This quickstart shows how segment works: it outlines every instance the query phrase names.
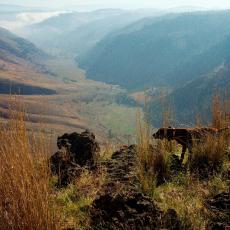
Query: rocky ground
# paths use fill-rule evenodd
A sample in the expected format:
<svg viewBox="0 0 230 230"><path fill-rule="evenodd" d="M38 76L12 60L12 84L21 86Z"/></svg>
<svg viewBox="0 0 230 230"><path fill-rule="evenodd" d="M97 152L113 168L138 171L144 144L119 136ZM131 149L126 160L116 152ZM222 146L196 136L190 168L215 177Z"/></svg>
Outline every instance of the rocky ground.
<svg viewBox="0 0 230 230"><path fill-rule="evenodd" d="M230 192L224 192L207 199L205 204L210 214L210 220L207 226L208 229L224 229L222 230L229 229L230 227Z"/></svg>
<svg viewBox="0 0 230 230"><path fill-rule="evenodd" d="M51 158L52 171L54 175L58 175L59 180L57 186L62 188L67 186L74 180L81 175L82 171L86 169L94 173L97 169L102 167L105 172L105 179L103 184L94 199L88 210L90 221L90 228L98 230L103 229L113 230L122 229L126 230L145 229L191 229L183 223L182 223L176 211L171 208L163 211L157 204L154 199L143 192L141 188L141 182L138 177L139 161L137 148L135 145L125 146L113 153L110 159L98 162L99 146L95 139L94 134L87 131L80 133L65 134L58 138L57 144L59 149ZM227 229L230 225L229 219L230 207L230 199L229 192L225 192L206 200L205 206L207 210L209 222L207 224L207 229ZM184 173L184 169L178 165L179 160L176 156L172 155L170 170L176 175L180 171Z"/></svg>

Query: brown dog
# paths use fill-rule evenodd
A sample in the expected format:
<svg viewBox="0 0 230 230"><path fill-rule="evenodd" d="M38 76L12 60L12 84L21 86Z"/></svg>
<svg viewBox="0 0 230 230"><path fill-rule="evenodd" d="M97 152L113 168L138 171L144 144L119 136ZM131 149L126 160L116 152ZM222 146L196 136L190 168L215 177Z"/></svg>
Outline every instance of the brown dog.
<svg viewBox="0 0 230 230"><path fill-rule="evenodd" d="M194 141L201 141L206 136L210 134L214 136L227 129L219 130L214 128L210 128L206 127L189 129L183 128L174 128L168 127L170 128L161 128L152 136L156 139L166 139L170 141L173 140L177 141L178 144L182 145L181 162L183 162L184 156L187 149L188 149L191 158L191 154L194 143Z"/></svg>

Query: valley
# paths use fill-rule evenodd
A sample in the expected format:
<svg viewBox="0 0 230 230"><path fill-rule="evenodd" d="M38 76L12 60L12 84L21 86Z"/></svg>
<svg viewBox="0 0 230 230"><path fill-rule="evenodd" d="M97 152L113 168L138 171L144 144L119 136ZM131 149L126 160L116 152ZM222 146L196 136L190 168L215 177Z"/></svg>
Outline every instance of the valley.
<svg viewBox="0 0 230 230"><path fill-rule="evenodd" d="M113 8L112 1L106 1L108 8L96 7L84 1L70 0L78 6L68 6L66 1L41 1L23 1L25 6L6 4L0 4L0 199L0 230L13 230L143 230L206 230L229 229L230 223L230 52L230 9L192 7L168 8L171 1L167 1L167 7L150 9L145 4L141 3L144 8L137 8L136 1L126 0L129 4L129 9L117 1L118 8Z"/></svg>
<svg viewBox="0 0 230 230"><path fill-rule="evenodd" d="M127 142L127 135L132 135L135 131L135 122L136 108L123 104L116 103L116 97L125 92L121 88L110 85L85 79L84 71L79 69L69 60L51 60L47 65L49 69L58 74L53 76L37 73L33 68L25 67L21 71L21 66L5 63L5 69L0 72L0 106L1 118L4 120L9 118L9 108L18 110L9 102L13 99L6 94L10 94L22 103L25 107L27 123L30 128L39 130L40 124L47 133L51 134L55 137L65 132L80 131L90 128L97 134L100 141L104 142L109 138L116 142ZM115 139L118 135L121 139ZM121 124L126 123L125 127Z"/></svg>
<svg viewBox="0 0 230 230"><path fill-rule="evenodd" d="M201 116L201 120L207 125L211 120L211 107L213 94L218 91L221 97L230 96L224 92L229 91L229 57L230 11L195 11L190 13L182 12L172 12L152 10L142 10L130 11L114 9L107 9L88 12L65 12L57 14L40 22L23 26L17 31L21 38L1 28L0 60L1 94L20 94L27 104L28 110L34 122L45 110L44 119L49 126L57 132L65 130L84 129L89 127L104 140L108 138L127 140L136 131L136 114L139 109L144 110L144 115L154 127L162 126L162 117L167 106L171 108L171 119L172 125L179 126L194 126L196 116ZM50 109L43 109L43 104ZM2 104L5 104L4 98Z"/></svg>

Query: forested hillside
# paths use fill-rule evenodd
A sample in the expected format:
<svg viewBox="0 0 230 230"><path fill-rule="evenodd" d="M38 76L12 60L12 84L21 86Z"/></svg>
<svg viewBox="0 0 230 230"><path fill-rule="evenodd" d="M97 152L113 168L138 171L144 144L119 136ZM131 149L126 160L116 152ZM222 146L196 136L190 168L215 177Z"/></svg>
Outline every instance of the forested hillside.
<svg viewBox="0 0 230 230"><path fill-rule="evenodd" d="M148 111L147 115L153 125L158 126L162 126L162 115L164 110L169 108L171 111L172 125L186 126L190 126L194 125L198 121L195 119L199 118L201 123L207 125L211 122L212 116L212 105L213 99L215 95L219 95L222 102L223 103L229 100L230 96L230 58L226 63L220 66L208 74L204 75L197 79L175 90L170 94L159 100L154 100L148 103ZM170 107L167 108L166 109L165 105ZM224 104L221 105L224 107Z"/></svg>
<svg viewBox="0 0 230 230"><path fill-rule="evenodd" d="M117 33L108 36L99 43L87 54L82 56L78 59L80 66L86 69L87 77L96 80L119 85L132 90L146 88L150 86L171 86L176 87L193 80L221 63L228 54L226 50L218 51L217 54L213 51L218 44L222 42L230 32L230 11L224 11L220 12L209 12L187 13L155 19L148 19L146 25L141 26L137 23L137 30L133 24L131 32L128 27ZM204 59L207 55L211 62Z"/></svg>

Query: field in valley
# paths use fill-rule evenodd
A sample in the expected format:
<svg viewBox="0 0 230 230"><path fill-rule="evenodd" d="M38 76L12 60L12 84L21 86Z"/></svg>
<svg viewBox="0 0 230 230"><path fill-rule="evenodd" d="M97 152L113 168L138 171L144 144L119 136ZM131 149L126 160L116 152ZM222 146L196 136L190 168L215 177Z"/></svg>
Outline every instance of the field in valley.
<svg viewBox="0 0 230 230"><path fill-rule="evenodd" d="M132 135L135 131L136 117L137 108L116 102L116 96L124 92L117 86L113 86L85 79L84 71L77 68L71 61L65 60L52 60L47 63L48 68L56 75L52 76L35 72L28 67L23 69L15 69L14 66L7 66L7 71L3 69L0 73L0 78L9 79L14 82L19 82L27 85L54 90L56 93L52 95L20 95L20 100L24 105L27 116L27 120L29 127L37 128L42 124L44 125L47 133L52 133L55 137L66 132L80 131L89 129L96 133L100 141L104 141L110 138L120 142L127 141L128 135ZM8 95L1 94L0 97L0 111L3 119L8 118L8 108L11 103Z"/></svg>

